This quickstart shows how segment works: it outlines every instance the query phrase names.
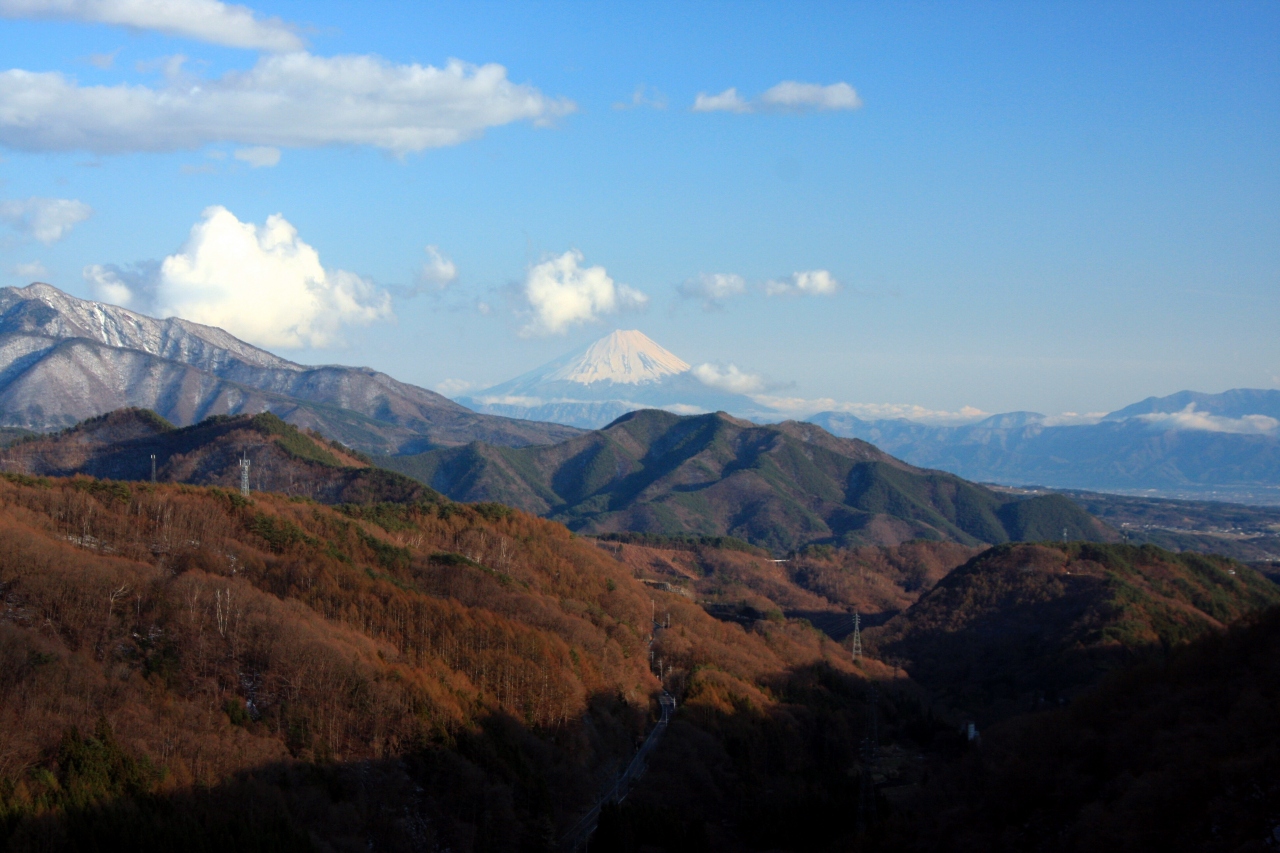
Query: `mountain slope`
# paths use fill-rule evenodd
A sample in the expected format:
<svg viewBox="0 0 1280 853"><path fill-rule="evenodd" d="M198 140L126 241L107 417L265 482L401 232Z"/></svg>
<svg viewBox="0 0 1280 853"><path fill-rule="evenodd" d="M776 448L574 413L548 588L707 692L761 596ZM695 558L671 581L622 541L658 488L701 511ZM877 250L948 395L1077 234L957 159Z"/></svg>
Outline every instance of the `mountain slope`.
<svg viewBox="0 0 1280 853"><path fill-rule="evenodd" d="M172 318L160 320L117 307L74 298L48 285L37 283L25 288L0 288L0 423L42 431L66 426L128 405L153 409L176 424L187 425L214 414L258 413L267 409L302 427L315 429L354 447L383 453L462 444L475 440L518 445L558 441L578 433L574 428L478 414L433 392L402 383L372 369L335 366L305 367L242 342L222 330Z"/></svg>
<svg viewBox="0 0 1280 853"><path fill-rule="evenodd" d="M24 478L0 474L0 847L8 851L99 850L452 850L461 851L549 850L607 788L654 716L663 685L693 712L672 728L705 742L697 710L747 696L756 712L807 715L804 698L787 697L788 674L816 667L841 692L808 700L835 724L824 738L796 738L781 722L766 729L790 758L769 768L767 783L795 788L799 767L827 759L842 771L856 754L866 683L834 644L804 626L772 624L762 631L718 622L678 596L645 588L607 554L554 524L494 506L467 507L440 501L335 509L261 493L246 501L215 489ZM652 600L670 611L671 629L653 629ZM649 649L664 661L665 685L651 673ZM707 813L702 819L727 832L729 814ZM843 797L829 807L834 819L850 807Z"/></svg>
<svg viewBox="0 0 1280 853"><path fill-rule="evenodd" d="M372 501L413 501L434 494L410 478L371 466L342 447L305 434L271 414L214 417L187 428L177 428L149 410L125 409L95 418L57 434L30 438L0 451L0 469L38 476L88 475L99 479L144 481L150 479L153 454L157 481L239 488L242 457L250 460L250 488L309 498L325 503L366 503Z"/></svg>
<svg viewBox="0 0 1280 853"><path fill-rule="evenodd" d="M463 404L485 412L561 422L587 428L601 428L625 413L644 408L661 408L683 413L721 410L745 413L760 408L748 397L709 386L695 377L690 365L637 330L618 331L509 381L459 399Z"/></svg>
<svg viewBox="0 0 1280 853"><path fill-rule="evenodd" d="M1074 543L1066 545L1013 544L990 549L947 575L913 605L881 627L867 631L868 645L877 656L901 658L911 678L984 721L1068 699L1106 672L1136 659L1149 647L1169 647L1211 629L1219 629L1253 611L1280 602L1280 588L1246 565L1225 558L1168 552L1150 545L1135 546Z"/></svg>
<svg viewBox="0 0 1280 853"><path fill-rule="evenodd" d="M606 428L553 446L503 449L482 444L380 460L382 464L414 477L456 500L495 500L555 519L580 532L597 533L626 530L670 534L733 535L774 550L790 550L816 541L849 544L895 544L917 537L971 544L1033 538L1078 538L1099 539L1109 535L1099 523L1061 496L1046 496L1022 502L938 471L918 470L862 441L839 439L812 425L793 422L763 427L720 414L682 417L653 409L624 416Z"/></svg>

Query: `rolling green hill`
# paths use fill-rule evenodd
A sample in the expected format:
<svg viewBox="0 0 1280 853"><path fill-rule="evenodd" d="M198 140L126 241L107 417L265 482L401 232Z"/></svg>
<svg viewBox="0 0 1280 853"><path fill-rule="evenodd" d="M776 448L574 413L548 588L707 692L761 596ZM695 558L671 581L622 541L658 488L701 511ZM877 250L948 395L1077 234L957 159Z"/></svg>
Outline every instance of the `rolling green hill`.
<svg viewBox="0 0 1280 853"><path fill-rule="evenodd" d="M1049 495L1026 499L997 493L948 473L915 468L859 440L836 438L815 425L792 422L761 426L720 413L683 417L654 409L626 414L606 428L555 445L518 448L496 447L480 443L379 460L380 464L409 475L456 500L500 502L562 522L575 531L594 534L627 530L659 534L730 535L781 552L812 544L896 544L913 539L947 540L969 545L1031 539L1108 539L1114 534L1063 496Z"/></svg>

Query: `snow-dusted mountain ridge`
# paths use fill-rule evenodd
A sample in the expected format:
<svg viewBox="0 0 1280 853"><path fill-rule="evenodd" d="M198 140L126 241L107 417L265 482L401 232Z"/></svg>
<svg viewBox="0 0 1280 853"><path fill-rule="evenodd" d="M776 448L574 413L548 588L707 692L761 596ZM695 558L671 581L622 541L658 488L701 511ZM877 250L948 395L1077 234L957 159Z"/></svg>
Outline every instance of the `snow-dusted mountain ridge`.
<svg viewBox="0 0 1280 853"><path fill-rule="evenodd" d="M683 414L722 410L735 414L749 413L760 408L748 397L712 387L699 380L689 364L637 330L618 330L590 344L513 379L459 400L463 405L485 413L569 424L584 428L600 428L627 412L645 408L660 408Z"/></svg>
<svg viewBox="0 0 1280 853"><path fill-rule="evenodd" d="M188 425L211 415L272 411L294 425L314 429L366 452L396 452L482 440L503 445L552 443L577 434L577 430L553 424L523 422L477 414L431 391L403 383L370 368L299 365L237 339L224 330L174 318L157 319L119 307L71 296L48 284L35 283L23 288L0 288L0 425L39 430L57 429L123 407L150 408L177 425Z"/></svg>

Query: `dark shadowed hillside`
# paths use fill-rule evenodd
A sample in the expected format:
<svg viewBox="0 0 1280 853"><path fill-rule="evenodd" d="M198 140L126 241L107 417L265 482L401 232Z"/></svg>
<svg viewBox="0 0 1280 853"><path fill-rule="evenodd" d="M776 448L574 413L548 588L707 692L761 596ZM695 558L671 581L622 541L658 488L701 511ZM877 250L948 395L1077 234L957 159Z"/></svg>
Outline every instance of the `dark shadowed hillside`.
<svg viewBox="0 0 1280 853"><path fill-rule="evenodd" d="M1067 700L1106 672L1142 658L1146 649L1165 649L1212 629L1220 629L1250 612L1280 602L1280 588L1246 565L1228 559L1194 554L1174 554L1155 547L1074 543L1067 545L1013 544L990 549L949 574L913 605L881 628L868 631L868 643L878 657L899 660L912 678L950 703L986 720Z"/></svg>
<svg viewBox="0 0 1280 853"><path fill-rule="evenodd" d="M836 438L815 425L791 422L763 427L722 414L683 417L652 409L624 415L607 428L551 446L508 448L479 444L379 460L457 500L495 500L558 520L575 530L593 534L625 530L666 534L731 535L780 552L812 543L855 544L895 544L918 538L974 544L1050 538L1102 539L1114 535L1068 500L1056 495L1023 500L994 492L949 474L912 467L862 441Z"/></svg>
<svg viewBox="0 0 1280 853"><path fill-rule="evenodd" d="M1128 669L1067 709L1016 718L987 732L979 749L932 782L904 822L908 839L889 849L967 853L1032 850L1061 853L1107 850L1150 850L1205 853L1275 850L1280 801L1280 723L1274 709L1280 692L1280 609L1245 619L1228 633L1210 632L1161 661Z"/></svg>

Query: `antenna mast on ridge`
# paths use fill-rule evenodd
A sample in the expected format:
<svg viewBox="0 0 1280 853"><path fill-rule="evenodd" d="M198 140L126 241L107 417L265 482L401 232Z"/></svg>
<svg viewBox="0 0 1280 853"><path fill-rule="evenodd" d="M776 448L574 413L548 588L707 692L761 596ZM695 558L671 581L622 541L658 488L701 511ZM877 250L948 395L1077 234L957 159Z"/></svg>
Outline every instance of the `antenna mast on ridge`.
<svg viewBox="0 0 1280 853"><path fill-rule="evenodd" d="M241 496L247 498L249 495L249 479L250 461L245 455L240 459L241 477L240 488Z"/></svg>

